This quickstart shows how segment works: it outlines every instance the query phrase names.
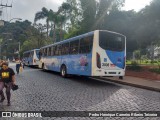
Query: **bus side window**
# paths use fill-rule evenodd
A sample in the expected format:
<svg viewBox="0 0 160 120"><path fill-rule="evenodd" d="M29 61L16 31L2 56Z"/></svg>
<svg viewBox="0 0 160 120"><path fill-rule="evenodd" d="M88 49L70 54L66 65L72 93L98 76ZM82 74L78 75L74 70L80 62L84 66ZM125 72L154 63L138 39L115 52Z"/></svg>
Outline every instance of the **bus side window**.
<svg viewBox="0 0 160 120"><path fill-rule="evenodd" d="M62 55L67 55L69 52L69 43L66 43L62 44Z"/></svg>
<svg viewBox="0 0 160 120"><path fill-rule="evenodd" d="M49 48L47 48L47 56L49 56Z"/></svg>
<svg viewBox="0 0 160 120"><path fill-rule="evenodd" d="M52 56L56 55L55 54L55 46L53 46L52 49Z"/></svg>
<svg viewBox="0 0 160 120"><path fill-rule="evenodd" d="M51 47L51 56L53 56L53 47Z"/></svg>
<svg viewBox="0 0 160 120"><path fill-rule="evenodd" d="M65 55L65 48L64 50L65 44L64 43L62 44L61 55Z"/></svg>
<svg viewBox="0 0 160 120"><path fill-rule="evenodd" d="M55 55L58 55L58 46L55 46Z"/></svg>
<svg viewBox="0 0 160 120"><path fill-rule="evenodd" d="M39 59L41 59L43 51L42 48L39 53Z"/></svg>
<svg viewBox="0 0 160 120"><path fill-rule="evenodd" d="M30 52L30 56L32 59L33 55L33 52Z"/></svg>
<svg viewBox="0 0 160 120"><path fill-rule="evenodd" d="M75 41L70 42L70 54L78 54L79 52L79 40L75 40Z"/></svg>
<svg viewBox="0 0 160 120"><path fill-rule="evenodd" d="M47 56L47 48L44 48L44 56Z"/></svg>
<svg viewBox="0 0 160 120"><path fill-rule="evenodd" d="M42 56L44 56L44 49L42 49Z"/></svg>
<svg viewBox="0 0 160 120"><path fill-rule="evenodd" d="M65 46L65 53L66 55L69 54L69 43L66 43Z"/></svg>
<svg viewBox="0 0 160 120"><path fill-rule="evenodd" d="M50 47L48 48L47 49L47 56L51 56L51 47Z"/></svg>
<svg viewBox="0 0 160 120"><path fill-rule="evenodd" d="M89 37L82 38L80 41L80 49L79 53L87 53L91 52L91 51L93 44L93 36L87 36Z"/></svg>
<svg viewBox="0 0 160 120"><path fill-rule="evenodd" d="M60 48L62 48L61 45L62 44L58 45L58 55L62 55L61 54L62 49Z"/></svg>

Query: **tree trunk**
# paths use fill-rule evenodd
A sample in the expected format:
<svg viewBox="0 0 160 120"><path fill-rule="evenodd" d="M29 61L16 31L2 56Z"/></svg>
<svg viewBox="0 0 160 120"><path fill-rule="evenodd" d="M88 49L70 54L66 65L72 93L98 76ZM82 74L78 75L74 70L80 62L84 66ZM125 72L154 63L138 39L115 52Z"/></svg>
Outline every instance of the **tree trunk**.
<svg viewBox="0 0 160 120"><path fill-rule="evenodd" d="M47 40L48 38L48 32L49 26L49 22L47 20Z"/></svg>
<svg viewBox="0 0 160 120"><path fill-rule="evenodd" d="M61 24L60 35L60 39L61 41L63 36L62 29L62 22Z"/></svg>
<svg viewBox="0 0 160 120"><path fill-rule="evenodd" d="M53 43L56 43L56 27L54 22L54 26L53 33L54 31L53 36Z"/></svg>

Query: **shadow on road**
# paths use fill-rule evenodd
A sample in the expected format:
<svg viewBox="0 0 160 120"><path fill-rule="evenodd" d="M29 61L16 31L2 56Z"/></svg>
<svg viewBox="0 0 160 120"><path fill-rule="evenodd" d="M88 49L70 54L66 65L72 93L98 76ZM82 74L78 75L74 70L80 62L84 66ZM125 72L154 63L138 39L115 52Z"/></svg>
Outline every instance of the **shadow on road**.
<svg viewBox="0 0 160 120"><path fill-rule="evenodd" d="M104 86L107 87L105 86L119 87L120 89L120 86L114 83L112 83L108 81L105 79L105 81L102 81L98 80L98 77L92 77L82 76L70 75L69 77L65 78L63 78L59 75L61 74L59 72L55 72L46 70L45 71L41 70L42 72L46 72L47 73L57 75L55 76L60 77L63 79L64 79L76 82L82 84L84 84L90 86L102 86L100 87Z"/></svg>

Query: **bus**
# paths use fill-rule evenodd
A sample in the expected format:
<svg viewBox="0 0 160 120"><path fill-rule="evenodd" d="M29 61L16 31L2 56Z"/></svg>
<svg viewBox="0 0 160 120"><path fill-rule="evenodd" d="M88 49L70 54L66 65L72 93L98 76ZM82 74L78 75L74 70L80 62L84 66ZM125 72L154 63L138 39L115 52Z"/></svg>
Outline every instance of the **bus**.
<svg viewBox="0 0 160 120"><path fill-rule="evenodd" d="M24 65L31 66L38 66L39 64L39 49L32 49L34 50L25 51L23 54L23 61Z"/></svg>
<svg viewBox="0 0 160 120"><path fill-rule="evenodd" d="M49 70L53 71L60 72L62 77L67 77L65 76L69 75L92 76L118 76L121 80L125 74L125 70L126 50L126 37L123 35L119 33L111 31L105 30L96 30L91 32L90 32L68 39L46 46L40 48L40 61L39 68L43 69L44 70Z"/></svg>

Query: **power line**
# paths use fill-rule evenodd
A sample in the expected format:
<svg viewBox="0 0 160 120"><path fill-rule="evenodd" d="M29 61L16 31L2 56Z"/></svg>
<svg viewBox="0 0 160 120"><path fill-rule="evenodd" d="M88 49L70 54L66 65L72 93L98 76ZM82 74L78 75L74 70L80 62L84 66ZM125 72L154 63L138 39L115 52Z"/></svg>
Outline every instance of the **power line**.
<svg viewBox="0 0 160 120"><path fill-rule="evenodd" d="M7 5L6 3L6 5L1 3L0 6L5 7L12 7L12 5Z"/></svg>
<svg viewBox="0 0 160 120"><path fill-rule="evenodd" d="M8 7L12 8L12 4L10 5L8 5L8 0L7 1L6 5L5 3L4 5L3 0L1 0L0 8L1 6L0 10L2 14L1 17L1 19L5 19L4 14L3 12L6 12L6 18L8 21L8 8L7 10ZM5 7L5 11L4 10Z"/></svg>

